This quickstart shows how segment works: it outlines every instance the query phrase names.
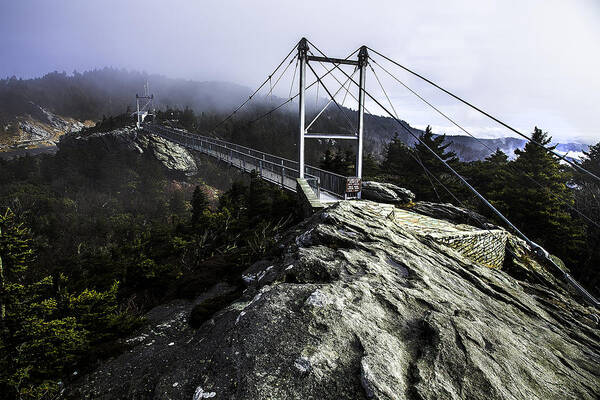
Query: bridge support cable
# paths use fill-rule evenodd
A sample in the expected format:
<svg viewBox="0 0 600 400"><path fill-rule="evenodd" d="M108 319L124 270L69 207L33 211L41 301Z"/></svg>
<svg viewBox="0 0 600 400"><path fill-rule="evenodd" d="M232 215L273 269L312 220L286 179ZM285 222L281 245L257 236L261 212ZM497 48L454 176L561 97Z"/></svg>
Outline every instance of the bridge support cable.
<svg viewBox="0 0 600 400"><path fill-rule="evenodd" d="M466 180L465 178L454 169L413 132L404 122L394 116L386 107L367 91L363 89L365 94L381 108L403 128L408 133L419 142L440 162L455 176L478 198L511 229L528 244L536 255L550 263L575 290L591 304L596 308L600 307L600 302L576 281L570 274L565 271L556 263L545 249L531 240L524 234L470 184ZM326 57L326 55L311 43L311 45ZM349 77L341 68L337 67L343 74ZM352 79L351 81L357 86L360 87L358 83Z"/></svg>
<svg viewBox="0 0 600 400"><path fill-rule="evenodd" d="M380 80L374 69L371 64L370 62L369 64L368 64L376 79L389 104L396 118L398 118L398 115L394 107L392 102ZM371 61L375 62L374 60Z"/></svg>
<svg viewBox="0 0 600 400"><path fill-rule="evenodd" d="M299 168L302 176L304 169L304 152L305 138L312 138L323 139L334 138L353 139L357 140L356 153L356 174L348 184L345 199L349 195L360 199L361 191L360 181L362 173L362 157L363 135L364 111L364 92L363 87L365 83L365 70L368 59L367 47L363 46L359 47L358 60L353 60L315 56L309 49L309 41L305 38L301 38L298 48L298 56L300 63L301 75L300 84L299 120L298 151ZM322 86L347 120L353 131L354 126L327 86L311 65L310 61L333 63L334 67L341 70L340 65L352 65L357 66L360 73L359 82L358 118L356 132L352 135L344 135L323 133L306 135L305 122L304 91L305 90L303 78L307 64ZM344 72L344 75L350 76Z"/></svg>
<svg viewBox="0 0 600 400"><path fill-rule="evenodd" d="M270 89L266 96L271 96L271 100L272 98L272 94L273 90L277 85L283 76L284 76L288 69L295 60L293 57L288 64L279 76L279 77L272 86L270 82Z"/></svg>
<svg viewBox="0 0 600 400"><path fill-rule="evenodd" d="M330 99L326 104L320 111L307 126L306 129L307 133L310 128L323 113L327 108L334 100L335 99ZM346 89L346 85L350 85L350 82L348 78L339 89L334 93L334 97L337 96L342 89ZM354 76L357 70L355 68L355 70L351 76L352 77Z"/></svg>
<svg viewBox="0 0 600 400"><path fill-rule="evenodd" d="M372 58L371 61L383 71L399 83L406 89L456 127L479 143L481 145L493 153L495 150L493 149L480 139L476 137L450 117L419 94L394 75ZM509 163L508 167L525 177L531 182L554 198L559 200L559 197L548 188L544 186L524 171ZM587 221L600 229L600 225L578 209L570 204L566 204L567 208L574 212ZM371 66L373 72L389 102L389 98L380 82L376 72Z"/></svg>
<svg viewBox="0 0 600 400"><path fill-rule="evenodd" d="M299 97L299 93L297 93L293 96L292 96L285 101L274 108L263 114L257 118L249 122L251 124L258 121L276 111L296 98ZM322 79L327 76L331 74L337 67L332 67L325 72L320 78ZM350 54L343 60L346 60L353 56L353 55L359 51L359 49L357 49ZM313 86L319 82L316 80L308 85L305 89L309 89Z"/></svg>
<svg viewBox="0 0 600 400"><path fill-rule="evenodd" d="M294 71L292 78L292 80L288 97L290 97L291 98L293 87L297 71L298 65L298 60L296 57L296 63Z"/></svg>
<svg viewBox="0 0 600 400"><path fill-rule="evenodd" d="M290 51L286 56L278 65L275 69L251 95L239 106L231 113L224 119L212 128L211 131L214 131L218 127L230 119L234 115L250 101L251 101L254 96L269 82L270 82L271 78L279 69L296 49L299 45L297 43Z"/></svg>
<svg viewBox="0 0 600 400"><path fill-rule="evenodd" d="M368 49L395 65L401 68L431 85L459 101L482 114L499 124L527 140L528 141L559 158L561 158L575 169L588 175L599 181L600 181L600 177L599 177L590 171L582 167L577 163L568 159L563 157L553 149L549 148L527 136L511 126L476 106L435 83L427 78L408 68L375 50L369 47Z"/></svg>
<svg viewBox="0 0 600 400"><path fill-rule="evenodd" d="M344 88L346 90L343 98L342 101L341 105L344 106L345 106L345 102L348 95L350 91L350 86L351 88L350 82L348 82L348 86ZM339 84L339 82L336 77L336 82L337 80ZM355 71L357 70L356 68Z"/></svg>
<svg viewBox="0 0 600 400"><path fill-rule="evenodd" d="M321 79L310 63L306 63L314 75L317 80L317 82L321 82L321 84L329 96L332 102L333 101L344 117L350 126L351 132L356 132L356 128L352 123L346 112L339 104L335 99L335 96L331 94L331 93L325 84ZM308 128L305 129L308 130Z"/></svg>

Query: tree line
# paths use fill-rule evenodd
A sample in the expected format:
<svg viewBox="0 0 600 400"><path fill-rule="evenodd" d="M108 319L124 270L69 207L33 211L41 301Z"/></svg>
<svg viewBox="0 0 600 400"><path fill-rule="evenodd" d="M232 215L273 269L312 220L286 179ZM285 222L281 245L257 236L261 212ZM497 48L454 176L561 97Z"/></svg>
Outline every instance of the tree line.
<svg viewBox="0 0 600 400"><path fill-rule="evenodd" d="M523 232L532 240L563 260L574 275L596 294L600 294L600 274L596 266L600 260L600 199L598 182L584 174L574 171L548 152L530 142L521 149L516 150L513 159L499 149L482 160L463 162L451 149L452 142L428 127L422 132L413 131L420 139L413 145L406 145L407 136L397 134L385 145L379 146L367 137L363 159L363 178L393 183L412 190L419 200L451 203L476 210L502 226L501 221L456 178L431 152L427 147L459 173ZM211 113L196 114L190 109L178 110L168 109L157 114L158 121L172 123L178 127L202 134L216 135L224 139L292 159L296 159L296 145L297 115L291 112L274 113L256 121L268 108L264 106L257 106L251 110L236 116L220 124L223 116ZM305 155L307 163L347 176L355 175L355 145L349 141L318 140L307 142ZM324 112L322 131L338 132L345 123L344 117L337 109ZM581 163L583 167L600 176L600 143L590 147ZM536 126L530 136L536 142L553 149L551 136ZM383 121L371 120L367 129L375 129Z"/></svg>
<svg viewBox="0 0 600 400"><path fill-rule="evenodd" d="M396 138L385 147L383 157L379 162L370 155L366 155L364 168L367 179L387 181L412 190L416 195L418 200L454 203L477 211L499 224L503 225L496 215L467 189L427 148L428 147L460 174L516 226L532 240L563 260L575 277L596 294L600 294L600 275L597 266L600 261L600 187L597 181L583 173L575 171L545 150L530 142L521 150L516 150L514 160L500 150L482 160L467 162L460 161L454 152L448 150L449 143L444 136L435 136L429 126L414 147L409 147ZM600 143L590 147L581 165L597 175L600 170ZM353 166L337 153L323 158L322 166L340 172L351 172ZM552 149L550 134L536 127L531 134L532 140Z"/></svg>
<svg viewBox="0 0 600 400"><path fill-rule="evenodd" d="M142 325L145 310L175 298L194 298L218 282L224 281L241 288L240 273L271 250L276 234L297 220L294 198L252 175L215 199L215 190L205 185L201 179L171 174L152 156L128 151L105 137L61 141L57 154L0 161L0 392L5 399L53 399L60 393L63 383L92 368L102 359L118 354L128 347L120 339ZM214 310L197 309L192 322L196 324ZM233 298L220 299L220 308Z"/></svg>

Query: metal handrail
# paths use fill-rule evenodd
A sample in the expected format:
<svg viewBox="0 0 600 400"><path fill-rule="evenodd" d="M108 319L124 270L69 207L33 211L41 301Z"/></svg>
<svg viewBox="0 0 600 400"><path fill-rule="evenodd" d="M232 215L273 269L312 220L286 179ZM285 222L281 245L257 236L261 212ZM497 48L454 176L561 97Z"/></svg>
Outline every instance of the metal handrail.
<svg viewBox="0 0 600 400"><path fill-rule="evenodd" d="M147 124L145 128L151 132L167 138L183 146L194 148L204 153L235 164L239 168L245 171L259 170L262 179L272 182L295 191L295 183L286 185L285 178L299 178L298 162L223 140L202 135L194 135L182 130ZM345 192L346 177L305 164L305 176L318 197L320 190L340 198L344 198ZM262 173L265 169L281 178L275 179ZM253 168L247 168L246 162L250 163ZM239 160L239 164L234 162L235 159Z"/></svg>
<svg viewBox="0 0 600 400"><path fill-rule="evenodd" d="M227 146L224 144L218 143L219 139L214 139L202 136L183 135L179 132L166 130L165 128L160 130L166 131L171 134L186 136L195 141L204 141L208 142L212 145L220 147L234 152L237 154L257 160L268 164L275 165L280 168L282 164L272 161L268 160L264 158L252 155ZM270 156L275 158L279 158L278 157L265 153L260 152L253 149L248 149L254 152L260 153L261 155ZM292 168L286 167L295 172L299 172L297 168ZM180 144L185 146L188 143L177 142ZM150 128L149 130L151 131L154 129ZM225 152L221 152L221 154L225 154Z"/></svg>
<svg viewBox="0 0 600 400"><path fill-rule="evenodd" d="M285 168L290 168L298 172L298 162L282 157L277 156L231 142L203 135L194 134L174 128L169 128L157 125L151 125L152 128L170 133L174 133L191 139L208 141L216 145L225 146L225 148L234 150L239 149L247 150L248 154L239 150L238 153L248 155L269 162L268 157L275 160L270 162L280 165L283 160ZM320 168L309 165L305 165L305 174L311 176L319 176L320 188L324 191L337 197L344 198L345 194L347 177L336 173L324 170ZM253 156L252 153L257 154Z"/></svg>

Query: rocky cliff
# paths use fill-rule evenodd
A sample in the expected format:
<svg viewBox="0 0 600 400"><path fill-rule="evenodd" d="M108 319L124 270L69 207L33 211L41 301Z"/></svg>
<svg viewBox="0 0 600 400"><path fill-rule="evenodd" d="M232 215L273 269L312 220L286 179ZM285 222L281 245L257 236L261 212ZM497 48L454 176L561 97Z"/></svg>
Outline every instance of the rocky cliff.
<svg viewBox="0 0 600 400"><path fill-rule="evenodd" d="M91 121L82 122L72 118L55 114L44 108L32 102L28 103L27 113L15 117L13 123L5 126L0 126L0 153L15 151L15 149L32 149L56 146L61 136L69 133L78 132L85 127L93 125Z"/></svg>
<svg viewBox="0 0 600 400"><path fill-rule="evenodd" d="M198 172L198 167L196 161L191 153L184 147L153 134L138 131L132 127L126 127L106 132L100 132L88 134L74 134L64 137L61 142L61 146L77 146L79 141L92 140L100 140L107 149L117 148L120 149L128 149L135 152L142 153L149 152L158 160L170 171L183 173L187 175L193 175Z"/></svg>
<svg viewBox="0 0 600 400"><path fill-rule="evenodd" d="M149 313L149 325L126 342L133 347L67 386L66 397L104 399L489 399L597 399L600 395L600 348L598 327L591 309L577 302L544 268L533 260L522 243L507 233L492 226L481 229L456 220L456 213L444 206L421 205L420 213L367 201L343 201L313 216L281 237L279 251L270 258L254 265L243 276L247 286L242 296L214 314L196 330L187 324L191 310L209 304L211 299L231 295L233 288L217 286L194 302L179 301L156 308ZM478 259L481 248L469 239L473 237L501 238L502 263L493 269ZM438 234L446 230L459 239L462 231L468 240L450 243Z"/></svg>

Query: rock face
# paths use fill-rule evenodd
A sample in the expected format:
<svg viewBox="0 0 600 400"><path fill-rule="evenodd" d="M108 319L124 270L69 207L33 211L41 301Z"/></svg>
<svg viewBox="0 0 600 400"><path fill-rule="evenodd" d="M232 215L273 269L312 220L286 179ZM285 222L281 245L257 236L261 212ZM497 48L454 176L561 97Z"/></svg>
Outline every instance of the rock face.
<svg viewBox="0 0 600 400"><path fill-rule="evenodd" d="M101 139L106 146L117 146L126 148L141 153L149 151L157 159L168 169L175 172L179 172L188 175L193 175L198 172L198 168L195 159L188 150L184 147L155 135L148 133L142 133L132 127L117 129L112 131L65 137L61 143L61 145L67 144L71 140L78 140Z"/></svg>
<svg viewBox="0 0 600 400"><path fill-rule="evenodd" d="M410 190L396 186L390 183L384 183L372 181L364 181L362 184L362 198L368 200L385 203L398 204L406 204L411 202L415 199L415 195Z"/></svg>
<svg viewBox="0 0 600 400"><path fill-rule="evenodd" d="M186 148L175 143L158 136L147 133L142 134L137 136L137 141L142 148L150 149L156 158L160 161L170 170L182 172L189 175L192 175L196 173L198 169L194 159Z"/></svg>
<svg viewBox="0 0 600 400"><path fill-rule="evenodd" d="M251 267L242 277L248 286L242 297L216 314L195 331L183 322L192 304L177 303L157 309L149 327L131 339L137 344L130 351L100 366L96 371L67 386L67 398L142 399L512 399L597 399L600 395L600 338L592 310L576 302L543 267L534 262L520 242L509 237L506 243L517 258L505 261L505 269L490 269L417 231L407 216L397 217L394 207L366 201L344 201L322 211L288 232L281 240L280 253Z"/></svg>
<svg viewBox="0 0 600 400"><path fill-rule="evenodd" d="M497 227L489 222L485 217L473 211L455 206L449 203L444 204L421 201L415 204L411 207L411 211L421 214L449 221L458 224L464 224L473 225L485 229L495 229Z"/></svg>
<svg viewBox="0 0 600 400"><path fill-rule="evenodd" d="M7 152L16 149L30 149L47 147L56 145L62 135L70 133L79 132L85 125L80 121L67 117L60 116L49 111L29 101L27 113L16 117L13 123L16 127L16 132L12 135L2 135L3 131L8 130L9 126L0 126L0 152Z"/></svg>

